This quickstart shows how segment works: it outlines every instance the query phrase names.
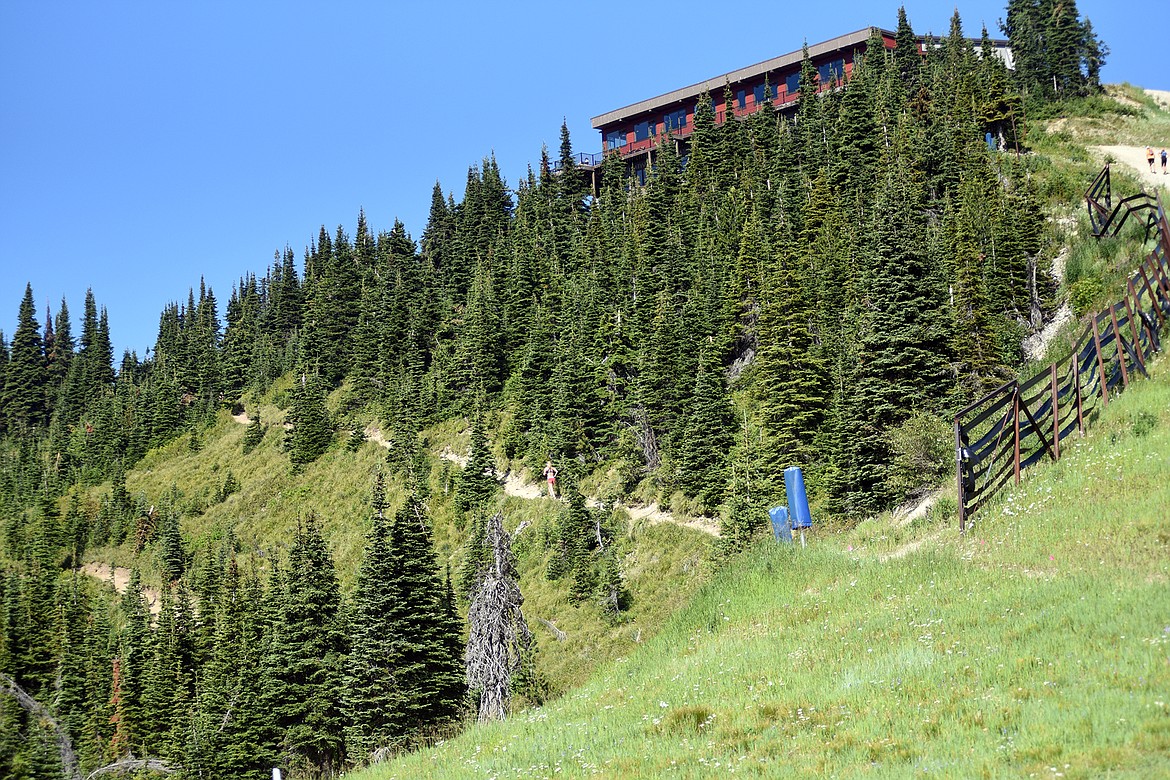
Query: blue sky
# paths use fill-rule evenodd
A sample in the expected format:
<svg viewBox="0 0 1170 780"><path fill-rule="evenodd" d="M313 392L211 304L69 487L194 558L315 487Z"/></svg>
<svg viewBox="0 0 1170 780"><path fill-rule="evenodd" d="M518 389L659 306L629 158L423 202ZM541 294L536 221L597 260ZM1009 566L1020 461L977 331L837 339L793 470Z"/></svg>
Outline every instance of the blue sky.
<svg viewBox="0 0 1170 780"><path fill-rule="evenodd" d="M222 318L232 285L245 272L263 273L276 251L289 244L299 257L322 225L352 233L361 207L375 232L401 219L416 240L423 230L434 182L461 199L468 168L493 152L511 186L538 160L542 143L556 151L561 120L566 118L578 152L601 149L591 116L872 24L893 29L898 5L845 1L830 5L737 2L648 4L303 2L73 3L9 0L0 4L0 325L10 339L26 281L33 285L40 317L67 298L76 334L87 286L108 310L117 360L127 347L143 357L156 338L159 311L205 279L217 294ZM1082 2L1077 4L1112 50L1102 78L1170 89L1170 76L1155 62L1159 20L1117 2ZM945 34L954 4L905 2L914 30ZM977 36L984 22L995 36L1006 3L965 2L958 6L967 34Z"/></svg>

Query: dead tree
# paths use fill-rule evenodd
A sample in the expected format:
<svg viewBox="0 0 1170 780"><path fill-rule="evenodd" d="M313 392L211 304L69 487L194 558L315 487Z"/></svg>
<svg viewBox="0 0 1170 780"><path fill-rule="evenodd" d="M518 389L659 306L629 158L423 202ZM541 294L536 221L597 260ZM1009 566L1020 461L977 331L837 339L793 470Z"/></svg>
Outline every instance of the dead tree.
<svg viewBox="0 0 1170 780"><path fill-rule="evenodd" d="M467 685L478 703L478 720L482 722L505 718L509 712L513 680L518 678L530 661L534 640L521 611L523 597L517 584L518 576L515 559L511 550L511 538L503 529L502 514L497 513L487 523L484 541L489 553L482 567L477 573L468 614L470 633L465 656Z"/></svg>
<svg viewBox="0 0 1170 780"><path fill-rule="evenodd" d="M68 780L83 780L78 760L69 733L60 722L53 718L48 709L29 694L9 675L0 672L0 693L13 697L20 706L54 732L64 777ZM134 771L145 770L158 773L171 774L183 771L181 767L153 758L137 759L131 755L123 759L97 769L90 773L86 780L90 780L103 774L124 774Z"/></svg>
<svg viewBox="0 0 1170 780"><path fill-rule="evenodd" d="M69 734L56 719L52 717L48 709L29 694L11 677L0 672L0 691L11 696L32 716L40 721L51 729L55 738L64 776L70 780L80 780L81 776L78 760Z"/></svg>

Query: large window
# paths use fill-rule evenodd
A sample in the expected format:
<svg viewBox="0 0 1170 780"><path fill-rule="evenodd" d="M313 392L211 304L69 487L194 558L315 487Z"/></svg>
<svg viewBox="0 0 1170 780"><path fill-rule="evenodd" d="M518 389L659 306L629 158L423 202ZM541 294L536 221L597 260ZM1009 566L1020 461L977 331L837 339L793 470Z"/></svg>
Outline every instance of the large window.
<svg viewBox="0 0 1170 780"><path fill-rule="evenodd" d="M664 115L664 127L666 131L680 131L685 128L686 122L686 109L681 109Z"/></svg>
<svg viewBox="0 0 1170 780"><path fill-rule="evenodd" d="M610 131L605 135L606 148L610 150L617 149L627 144L627 133L624 131Z"/></svg>
<svg viewBox="0 0 1170 780"><path fill-rule="evenodd" d="M831 61L820 66L817 69L821 85L828 85L834 78L838 81L843 81L844 77L844 58Z"/></svg>
<svg viewBox="0 0 1170 780"><path fill-rule="evenodd" d="M800 74L801 73L797 72L788 76L785 80L785 84L788 95L791 95L795 93L799 90Z"/></svg>
<svg viewBox="0 0 1170 780"><path fill-rule="evenodd" d="M746 90L738 90L736 93L735 102L735 106L741 109L746 107Z"/></svg>
<svg viewBox="0 0 1170 780"><path fill-rule="evenodd" d="M642 141L656 135L656 123L646 121L635 124L635 141Z"/></svg>

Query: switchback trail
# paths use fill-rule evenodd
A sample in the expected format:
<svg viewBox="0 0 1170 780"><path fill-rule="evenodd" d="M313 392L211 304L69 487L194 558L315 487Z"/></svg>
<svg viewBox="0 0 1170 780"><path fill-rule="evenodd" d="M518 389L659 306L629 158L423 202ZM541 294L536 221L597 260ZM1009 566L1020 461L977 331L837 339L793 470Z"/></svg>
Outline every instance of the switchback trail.
<svg viewBox="0 0 1170 780"><path fill-rule="evenodd" d="M615 506L622 508L630 515L631 520L647 519L650 524L669 523L693 529L717 537L719 536L718 526L714 519L706 518L676 519L671 512L660 509L656 502L643 506L631 506L618 502ZM525 499L536 500L548 497L542 485L524 480L519 474L509 471L504 476L503 488L506 494ZM457 463L461 466L466 466L467 458L445 449L440 455L444 459ZM586 497L586 504L591 507L598 508L602 506L602 501L592 497Z"/></svg>
<svg viewBox="0 0 1170 780"><path fill-rule="evenodd" d="M633 520L645 519L652 524L667 522L705 533L715 537L719 536L718 525L714 519L706 518L676 519L672 513L659 508L657 502L646 506L631 506L620 503L616 505L624 509ZM524 480L519 474L510 471L504 475L503 490L508 495L528 500L538 500L547 497L542 484ZM373 425L368 425L365 430L367 439L389 449L389 444L379 429ZM439 455L444 459L465 466L468 459L449 450L445 450ZM587 504L592 507L600 507L601 503L597 498L587 497Z"/></svg>
<svg viewBox="0 0 1170 780"><path fill-rule="evenodd" d="M646 519L652 524L668 522L719 537L718 523L712 518L692 518L685 520L676 519L672 513L659 508L657 502L646 506L632 506L618 503L617 505L626 510L632 520ZM508 472L504 477L503 490L508 495L528 500L538 500L547 496L541 484L524 480L519 474ZM388 450L391 445L377 426L371 424L366 426L364 432L368 440ZM444 459L457 463L461 466L466 466L466 457L456 454L446 449L440 456ZM240 424L246 425L250 422L246 413L233 416L233 420ZM597 498L587 497L587 505L594 507L602 506Z"/></svg>

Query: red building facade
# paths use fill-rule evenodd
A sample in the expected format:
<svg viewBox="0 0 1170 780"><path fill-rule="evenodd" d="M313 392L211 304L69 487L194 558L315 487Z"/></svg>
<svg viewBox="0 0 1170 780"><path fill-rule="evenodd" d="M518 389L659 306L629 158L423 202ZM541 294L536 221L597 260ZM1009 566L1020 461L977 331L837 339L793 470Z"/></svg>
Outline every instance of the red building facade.
<svg viewBox="0 0 1170 780"><path fill-rule="evenodd" d="M603 154L616 152L629 161L632 171L641 172L654 146L667 134L677 142L680 155L685 155L688 139L694 128L694 114L698 99L705 93L711 98L716 123L723 123L729 116L740 118L755 113L764 105L766 94L770 93L775 109L782 112L792 110L799 98L798 86L804 51L799 50L608 112L592 119L592 126L602 134ZM878 28L866 28L808 47L809 57L819 76L819 89L829 89L833 83L846 83L852 74L855 59L864 53L868 41L876 31L887 50L895 48L895 33ZM995 42L999 54L1011 64L1007 41ZM581 155L592 159L582 163L599 163L602 155ZM925 51L926 39L919 37L919 50ZM725 90L731 94L731 106L725 99Z"/></svg>

